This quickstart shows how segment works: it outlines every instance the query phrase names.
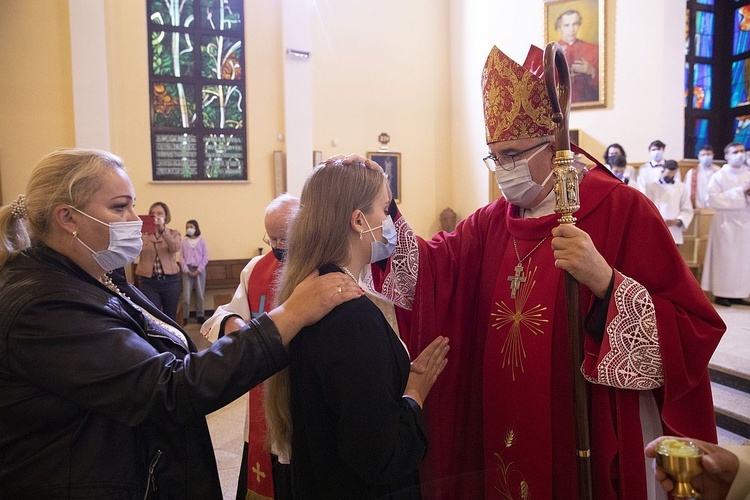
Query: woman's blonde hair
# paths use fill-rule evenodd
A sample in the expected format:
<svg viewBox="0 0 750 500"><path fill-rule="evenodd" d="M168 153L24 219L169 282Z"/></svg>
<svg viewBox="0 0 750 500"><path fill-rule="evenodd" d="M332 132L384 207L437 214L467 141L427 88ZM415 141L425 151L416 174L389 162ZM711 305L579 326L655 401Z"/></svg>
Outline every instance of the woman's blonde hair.
<svg viewBox="0 0 750 500"><path fill-rule="evenodd" d="M53 209L62 203L81 209L101 187L104 180L104 173L114 168L123 169L122 159L106 151L85 149L59 149L43 157L37 164L31 174L25 193L25 218L18 217L18 209L15 214L11 205L0 207L0 269L10 260L30 246L32 240L42 240L50 234Z"/></svg>
<svg viewBox="0 0 750 500"><path fill-rule="evenodd" d="M343 263L349 256L349 237L351 215L355 210L370 211L375 200L384 185L389 186L382 172L369 169L361 165L343 165L340 159L317 166L305 182L300 199L300 208L288 231L287 240L287 252L276 297L277 304L281 304L290 296L296 286L314 270L328 263ZM289 368L279 372L264 383L264 400L267 428L267 443L271 449L288 458L291 454L292 423L291 418Z"/></svg>

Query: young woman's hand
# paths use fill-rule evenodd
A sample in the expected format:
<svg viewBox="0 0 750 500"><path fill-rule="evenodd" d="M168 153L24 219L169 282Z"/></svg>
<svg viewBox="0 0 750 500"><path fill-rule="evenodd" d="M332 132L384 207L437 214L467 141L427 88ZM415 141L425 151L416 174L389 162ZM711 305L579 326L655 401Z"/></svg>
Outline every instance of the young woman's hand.
<svg viewBox="0 0 750 500"><path fill-rule="evenodd" d="M449 350L449 339L441 336L436 338L431 344L427 346L413 362L404 395L411 398L421 407L438 376L446 366L447 362L446 356Z"/></svg>

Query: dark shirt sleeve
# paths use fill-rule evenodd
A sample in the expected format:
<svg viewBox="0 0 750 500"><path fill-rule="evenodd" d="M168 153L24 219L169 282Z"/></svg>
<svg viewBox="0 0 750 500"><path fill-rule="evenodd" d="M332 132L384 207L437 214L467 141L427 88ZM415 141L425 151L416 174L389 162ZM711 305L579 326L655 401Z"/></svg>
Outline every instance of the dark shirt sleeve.
<svg viewBox="0 0 750 500"><path fill-rule="evenodd" d="M603 340L609 306L614 287L614 271L604 298L600 298L596 297L588 314L584 323L587 331L591 337L595 339L599 342Z"/></svg>

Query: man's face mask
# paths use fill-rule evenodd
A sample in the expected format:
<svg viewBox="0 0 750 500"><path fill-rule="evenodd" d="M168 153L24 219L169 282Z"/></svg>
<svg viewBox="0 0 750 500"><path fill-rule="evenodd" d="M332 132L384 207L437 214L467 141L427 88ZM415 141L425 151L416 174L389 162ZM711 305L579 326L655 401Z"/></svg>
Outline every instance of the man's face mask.
<svg viewBox="0 0 750 500"><path fill-rule="evenodd" d="M714 155L710 154L702 153L700 154L699 155L699 164L704 167L708 167L712 164L714 159Z"/></svg>
<svg viewBox="0 0 750 500"><path fill-rule="evenodd" d="M735 152L729 155L728 163L732 166L737 167L742 165L745 163L746 155L745 151L738 151L740 152Z"/></svg>
<svg viewBox="0 0 750 500"><path fill-rule="evenodd" d="M548 147L549 143L546 142L539 145L537 150L532 153L528 158L523 158L513 159L512 163L505 163L500 165L495 171L495 179L502 191L505 198L512 204L522 208L526 208L538 197L553 174L552 170L540 185L534 182L531 176L529 165L529 161Z"/></svg>
<svg viewBox="0 0 750 500"><path fill-rule="evenodd" d="M280 262L284 262L286 254L286 249L284 248L272 248L272 252L275 258Z"/></svg>
<svg viewBox="0 0 750 500"><path fill-rule="evenodd" d="M653 161L657 163L662 161L664 157L664 150L662 149L654 149L649 152Z"/></svg>

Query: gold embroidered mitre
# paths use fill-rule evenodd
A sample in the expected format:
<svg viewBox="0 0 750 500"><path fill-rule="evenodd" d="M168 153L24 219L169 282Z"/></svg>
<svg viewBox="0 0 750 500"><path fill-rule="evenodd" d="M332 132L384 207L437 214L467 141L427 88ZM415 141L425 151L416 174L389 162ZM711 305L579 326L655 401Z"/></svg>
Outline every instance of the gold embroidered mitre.
<svg viewBox="0 0 750 500"><path fill-rule="evenodd" d="M554 135L555 125L551 119L552 111L544 82L527 68L541 69L541 49L532 46L523 67L518 64L494 46L491 51L484 66L482 80L485 127L487 144L505 141Z"/></svg>

